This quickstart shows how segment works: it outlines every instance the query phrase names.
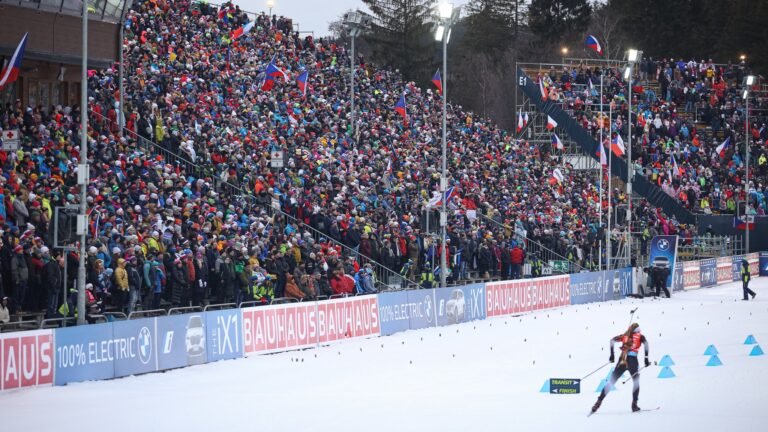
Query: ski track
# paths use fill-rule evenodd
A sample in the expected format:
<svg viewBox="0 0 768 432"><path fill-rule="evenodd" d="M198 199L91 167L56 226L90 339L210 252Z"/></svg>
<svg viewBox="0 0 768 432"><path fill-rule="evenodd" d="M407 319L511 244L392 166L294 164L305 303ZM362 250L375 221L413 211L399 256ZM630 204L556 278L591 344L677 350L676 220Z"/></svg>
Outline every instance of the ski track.
<svg viewBox="0 0 768 432"><path fill-rule="evenodd" d="M617 426L624 432L658 430L696 431L763 430L768 414L762 407L768 384L768 356L749 357L752 346L742 344L750 333L768 350L768 278L755 278L751 284L758 295L756 301L741 302L741 283L674 294L671 300L632 299L559 308L513 317L502 317L363 340L351 340L326 347L221 362L166 372L106 381L13 391L0 394L1 430L81 430L83 422L115 432L143 430L174 431L500 431L525 430L614 431ZM595 389L611 370L609 365L583 381L581 395L551 395L538 392L548 378L580 378L607 361L609 338L626 330L632 308L640 306L634 317L649 340L652 362L669 353L674 361L675 379L657 379L661 367L653 366L641 372L640 408L661 410L631 416L631 382L620 384L630 376L627 372L604 401L597 415L586 417L597 396ZM706 368L703 352L710 343L716 345L724 366Z"/></svg>

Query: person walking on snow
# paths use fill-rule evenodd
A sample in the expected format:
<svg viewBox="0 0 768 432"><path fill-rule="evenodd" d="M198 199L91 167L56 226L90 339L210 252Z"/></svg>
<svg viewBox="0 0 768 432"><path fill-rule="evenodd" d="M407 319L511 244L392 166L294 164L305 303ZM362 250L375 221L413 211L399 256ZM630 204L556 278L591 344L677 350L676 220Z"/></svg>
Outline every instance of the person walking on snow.
<svg viewBox="0 0 768 432"><path fill-rule="evenodd" d="M753 300L757 294L748 287L751 277L750 269L748 261L746 259L742 259L741 264L741 274L743 285L743 301L749 301L748 294Z"/></svg>
<svg viewBox="0 0 768 432"><path fill-rule="evenodd" d="M638 323L632 323L625 333L614 337L610 341L610 354L609 361L612 362L615 360L613 343L621 343L621 353L609 381L603 388L596 402L592 408L592 413L596 412L599 408L608 392L625 371L629 371L633 381L633 394L632 411L635 412L640 410L637 404L640 388L640 384L638 370L638 354L641 344L645 344L645 358L644 362L646 367L650 366L650 362L648 358L649 352L649 345L647 340L641 332Z"/></svg>

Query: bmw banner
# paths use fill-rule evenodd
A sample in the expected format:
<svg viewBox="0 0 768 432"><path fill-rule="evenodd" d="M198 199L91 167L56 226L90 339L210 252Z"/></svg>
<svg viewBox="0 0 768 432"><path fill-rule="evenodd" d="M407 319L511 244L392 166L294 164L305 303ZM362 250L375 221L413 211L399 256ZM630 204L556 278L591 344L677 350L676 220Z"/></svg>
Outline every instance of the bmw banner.
<svg viewBox="0 0 768 432"><path fill-rule="evenodd" d="M241 311L238 309L229 309L225 310L209 311L204 313L205 319L205 339L208 363L226 359L235 359L243 356L242 331L240 323Z"/></svg>
<svg viewBox="0 0 768 432"><path fill-rule="evenodd" d="M64 385L71 382L110 379L114 377L114 359L136 355L135 345L131 345L127 339L113 339L113 323L104 323L56 329L54 335L55 349L55 385Z"/></svg>
<svg viewBox="0 0 768 432"><path fill-rule="evenodd" d="M676 261L677 243L677 236L668 236L655 236L651 241L649 267L663 267L669 269L670 272L665 285L669 288L673 286L674 274Z"/></svg>
<svg viewBox="0 0 768 432"><path fill-rule="evenodd" d="M762 276L768 276L768 252L760 252L759 255L759 275Z"/></svg>
<svg viewBox="0 0 768 432"><path fill-rule="evenodd" d="M117 321L112 323L112 338L116 346L114 358L114 377L119 377L150 372L157 370L157 355L155 343L155 317L126 321Z"/></svg>
<svg viewBox="0 0 768 432"><path fill-rule="evenodd" d="M717 275L717 258L710 258L708 259L704 259L700 261L700 287L708 287L717 285L718 278Z"/></svg>
<svg viewBox="0 0 768 432"><path fill-rule="evenodd" d="M203 313L188 314L167 316L157 320L157 344L158 370L164 370L188 366L189 365L207 363L206 346L205 317Z"/></svg>
<svg viewBox="0 0 768 432"><path fill-rule="evenodd" d="M444 288L439 288L434 290L435 296L435 308L437 324L442 326L475 320L480 320L485 319L485 284L474 284L463 286Z"/></svg>

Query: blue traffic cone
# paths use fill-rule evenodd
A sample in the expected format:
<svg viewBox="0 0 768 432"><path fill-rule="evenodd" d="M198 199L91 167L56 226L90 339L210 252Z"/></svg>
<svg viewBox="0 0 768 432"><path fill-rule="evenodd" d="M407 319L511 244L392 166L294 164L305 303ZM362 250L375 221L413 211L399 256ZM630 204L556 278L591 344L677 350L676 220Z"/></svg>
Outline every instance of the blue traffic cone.
<svg viewBox="0 0 768 432"><path fill-rule="evenodd" d="M719 366L723 365L723 364L717 355L712 355L706 365L707 366Z"/></svg>
<svg viewBox="0 0 768 432"><path fill-rule="evenodd" d="M666 366L661 369L661 370L658 376L658 378L664 379L669 378L673 378L677 376L675 374L670 367Z"/></svg>
<svg viewBox="0 0 768 432"><path fill-rule="evenodd" d="M749 355L750 356L760 356L765 354L759 345L755 345L751 351Z"/></svg>
<svg viewBox="0 0 768 432"><path fill-rule="evenodd" d="M659 366L666 367L675 365L674 361L673 361L669 355L664 355L658 364Z"/></svg>
<svg viewBox="0 0 768 432"><path fill-rule="evenodd" d="M748 335L744 343L746 345L758 344L754 336L750 334L751 335Z"/></svg>
<svg viewBox="0 0 768 432"><path fill-rule="evenodd" d="M541 389L540 392L545 393L550 393L550 381L551 380L547 379Z"/></svg>
<svg viewBox="0 0 768 432"><path fill-rule="evenodd" d="M715 346L713 345L709 345L706 349L704 353L704 355L715 356L719 354L719 353Z"/></svg>

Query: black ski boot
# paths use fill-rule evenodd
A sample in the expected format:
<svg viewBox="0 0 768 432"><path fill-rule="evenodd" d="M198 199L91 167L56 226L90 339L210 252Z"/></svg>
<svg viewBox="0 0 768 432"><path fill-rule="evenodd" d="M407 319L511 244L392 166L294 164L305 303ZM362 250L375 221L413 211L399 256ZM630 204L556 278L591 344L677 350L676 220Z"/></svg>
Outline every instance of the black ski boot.
<svg viewBox="0 0 768 432"><path fill-rule="evenodd" d="M595 413L600 407L603 400L605 396L602 394L601 394L593 406L591 410L592 413Z"/></svg>
<svg viewBox="0 0 768 432"><path fill-rule="evenodd" d="M635 412L639 411L642 409L637 405L637 401L635 399L632 404L632 411Z"/></svg>

